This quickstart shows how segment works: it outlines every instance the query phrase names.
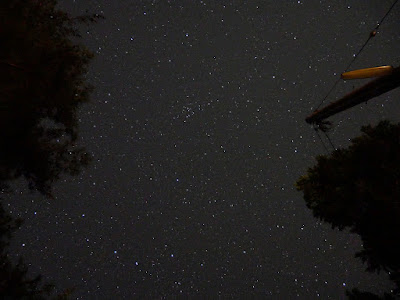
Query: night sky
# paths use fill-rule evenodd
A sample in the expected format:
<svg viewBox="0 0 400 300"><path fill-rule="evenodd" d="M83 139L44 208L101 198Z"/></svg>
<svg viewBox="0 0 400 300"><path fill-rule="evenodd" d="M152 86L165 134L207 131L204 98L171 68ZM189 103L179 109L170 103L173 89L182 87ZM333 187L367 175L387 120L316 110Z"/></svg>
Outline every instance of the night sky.
<svg viewBox="0 0 400 300"><path fill-rule="evenodd" d="M74 299L100 299L175 296L241 297L254 296L276 299L342 299L346 289L358 288L379 293L393 287L385 275L367 274L360 260L352 257L362 247L358 236L336 230L314 218L293 183L315 163L315 155L327 153L314 131L304 120L318 105L394 1L373 0L321 1L314 0L250 1L189 1L67 0L59 6L75 16L85 12L102 13L107 18L91 26L81 26L82 43L95 53L87 79L95 88L91 102L82 107L80 113L80 142L94 157L93 163L79 176L62 178L54 187L55 201L30 191L22 180L13 185L15 192L5 198L5 207L15 216L23 217L26 221L13 240L12 251L23 256L33 275L41 273L46 281L52 281L61 289L75 287ZM357 136L361 126L386 118L396 122L400 121L400 91L394 91L331 118L335 126L330 135L336 147L348 147L350 138ZM353 65L352 69L382 65L399 66L400 40L399 27L400 5L397 5ZM325 105L366 81L340 82Z"/></svg>

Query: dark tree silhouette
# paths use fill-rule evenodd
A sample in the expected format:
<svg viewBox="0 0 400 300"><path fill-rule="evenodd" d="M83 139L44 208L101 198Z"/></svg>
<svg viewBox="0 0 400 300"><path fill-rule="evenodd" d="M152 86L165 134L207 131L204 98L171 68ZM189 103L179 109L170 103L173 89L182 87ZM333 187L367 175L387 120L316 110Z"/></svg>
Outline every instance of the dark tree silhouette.
<svg viewBox="0 0 400 300"><path fill-rule="evenodd" d="M56 8L57 0L1 0L0 5L0 84L0 186L3 196L9 188L8 183L23 176L28 182L29 188L51 197L51 186L63 173L75 175L90 162L90 156L83 147L76 146L78 133L77 110L80 105L88 101L92 88L85 81L85 76L89 62L93 55L87 48L72 41L80 35L76 28L77 24L94 22L101 16L95 15L86 15L74 18ZM47 299L51 297L58 299L65 299L71 291L67 290L63 295L52 296L53 285L42 283L40 275L33 279L27 277L27 268L21 260L15 265L10 259L7 250L12 233L21 225L21 220L14 220L4 210L0 202L0 299Z"/></svg>
<svg viewBox="0 0 400 300"><path fill-rule="evenodd" d="M21 257L16 265L10 259L7 250L8 245L14 231L18 229L22 223L21 219L14 220L6 213L0 204L0 295L1 299L47 299L51 298L60 300L63 299L67 299L72 290L65 290L62 294L54 295L54 285L42 283L41 276L39 275L32 279L29 279L27 275L28 270Z"/></svg>
<svg viewBox="0 0 400 300"><path fill-rule="evenodd" d="M51 195L51 183L59 178L62 173L77 174L82 167L88 164L90 157L84 148L76 146L78 126L76 113L79 106L88 100L92 88L85 81L88 64L93 55L86 47L74 43L70 38L80 37L74 26L78 23L96 21L100 16L90 15L73 18L56 8L57 0L5 0L0 2L0 40L3 41L0 52L0 181L4 183L22 176L26 178L31 189L36 189L45 194Z"/></svg>
<svg viewBox="0 0 400 300"><path fill-rule="evenodd" d="M360 257L367 265L367 270L373 272L383 270L388 273L397 286L395 294L399 295L400 287L400 148L400 124L394 125L387 121L382 121L376 127L366 126L362 127L362 136L353 139L350 147L346 149L338 149L329 156L319 156L315 167L309 168L307 174L303 176L297 181L296 186L299 191L303 191L305 200L308 208L312 209L314 216L342 230L347 227L353 232L359 234L363 242L363 250L357 253L355 257Z"/></svg>

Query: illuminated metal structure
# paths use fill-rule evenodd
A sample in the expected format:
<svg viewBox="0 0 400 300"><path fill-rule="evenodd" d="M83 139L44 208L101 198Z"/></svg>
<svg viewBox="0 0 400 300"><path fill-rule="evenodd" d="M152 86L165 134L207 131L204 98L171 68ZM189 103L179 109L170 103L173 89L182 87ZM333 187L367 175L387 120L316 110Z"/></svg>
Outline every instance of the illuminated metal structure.
<svg viewBox="0 0 400 300"><path fill-rule="evenodd" d="M327 118L340 112L385 93L400 86L400 67L394 68L387 66L364 69L348 72L342 74L342 79L369 78L379 76L379 77L347 94L343 97L321 109L315 111L305 119L308 124L320 124Z"/></svg>

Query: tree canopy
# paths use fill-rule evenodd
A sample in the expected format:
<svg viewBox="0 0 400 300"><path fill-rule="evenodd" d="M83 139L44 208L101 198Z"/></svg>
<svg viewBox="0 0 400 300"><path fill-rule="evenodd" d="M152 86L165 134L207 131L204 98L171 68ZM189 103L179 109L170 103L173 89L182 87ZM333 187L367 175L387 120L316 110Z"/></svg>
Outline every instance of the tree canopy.
<svg viewBox="0 0 400 300"><path fill-rule="evenodd" d="M316 166L308 169L307 174L301 177L296 184L297 189L303 192L307 207L311 209L315 217L340 229L348 228L353 232L359 234L363 243L363 250L357 253L355 257L360 257L367 265L367 271L386 271L397 286L396 294L399 294L400 288L400 150L400 124L392 124L388 121L382 121L376 126L364 126L361 130L363 134L351 141L351 145L345 149L338 149L328 156L318 156Z"/></svg>
<svg viewBox="0 0 400 300"><path fill-rule="evenodd" d="M39 275L32 279L27 276L28 269L21 257L16 265L10 260L7 248L12 237L13 232L19 228L22 223L22 219L12 219L5 211L0 204L0 291L1 299L37 299L35 300L48 299L52 296L56 300L67 299L72 291L67 289L62 294L56 295L52 295L55 287L53 284L43 283L40 275Z"/></svg>
<svg viewBox="0 0 400 300"><path fill-rule="evenodd" d="M90 61L93 55L86 47L73 42L73 38L80 37L76 28L77 24L94 22L101 16L95 15L88 15L73 17L56 8L57 0L1 0L0 5L0 39L2 43L0 49L0 185L3 197L10 181L22 177L28 181L29 188L51 197L51 185L64 173L75 175L90 162L90 156L83 147L76 145L78 134L77 110L81 104L89 101L92 88L86 81L85 76ZM21 258L16 265L11 261L7 248L13 232L22 224L20 219L15 220L5 211L0 202L0 294L2 299L47 299L52 296L53 285L42 283L40 275L30 280L27 275L27 268ZM58 299L65 299L71 291L67 290L63 294L52 297Z"/></svg>
<svg viewBox="0 0 400 300"><path fill-rule="evenodd" d="M80 36L76 28L77 23L96 21L101 16L89 15L72 18L66 13L56 8L57 0L5 0L0 2L0 38L3 42L0 48L0 129L0 182L4 183L22 176L26 178L31 189L36 189L45 194L50 194L51 183L59 178L62 173L77 174L82 167L88 164L90 156L83 148L76 145L78 128L77 109L81 104L88 101L92 87L85 81L88 65L93 55L86 47L73 42L71 38Z"/></svg>

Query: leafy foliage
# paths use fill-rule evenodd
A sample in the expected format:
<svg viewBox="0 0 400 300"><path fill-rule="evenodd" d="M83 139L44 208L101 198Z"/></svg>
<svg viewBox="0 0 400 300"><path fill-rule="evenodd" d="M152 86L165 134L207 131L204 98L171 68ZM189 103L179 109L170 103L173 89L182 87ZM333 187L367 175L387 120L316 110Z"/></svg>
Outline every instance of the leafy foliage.
<svg viewBox="0 0 400 300"><path fill-rule="evenodd" d="M3 194L9 190L8 182L23 176L27 179L29 187L51 197L51 185L64 173L75 175L90 162L90 156L83 148L76 145L78 134L77 107L89 100L92 87L85 82L85 75L93 54L83 46L74 44L72 39L80 36L75 27L77 23L92 23L101 17L97 15L87 15L74 18L56 8L57 0L2 0L0 4L0 38L2 42L0 50L0 189ZM43 284L40 275L30 280L27 275L27 268L21 258L16 265L11 261L7 248L13 232L23 223L20 219L14 220L8 215L0 203L0 299L65 299L73 292L67 289L62 295L53 295L54 286L50 284Z"/></svg>
<svg viewBox="0 0 400 300"><path fill-rule="evenodd" d="M1 129L0 134L0 181L4 182L23 176L28 180L31 189L36 189L43 193L50 195L51 183L59 178L62 173L75 174L90 162L90 155L82 148L75 145L78 130L77 109L81 104L88 101L92 87L85 82L85 76L89 62L93 55L86 47L72 43L71 38L80 36L75 28L76 22L89 22L94 21L101 16L84 16L72 18L66 13L56 9L57 0L5 0L0 2L0 40L5 41L0 48L0 125Z"/></svg>
<svg viewBox="0 0 400 300"><path fill-rule="evenodd" d="M56 300L67 299L73 290L66 290L61 294L57 295L53 295L55 286L52 284L44 284L40 275L30 280L27 275L28 270L27 267L20 258L17 264L12 263L6 250L13 233L16 230L21 226L23 220L19 219L13 220L10 215L7 214L0 204L0 291L1 299L49 299L50 296Z"/></svg>
<svg viewBox="0 0 400 300"><path fill-rule="evenodd" d="M379 271L383 269L397 285L397 294L400 290L400 166L400 124L394 125L387 121L382 121L376 127L368 126L362 127L363 135L352 140L350 148L336 150L329 156L319 156L315 167L309 168L307 174L303 176L297 181L296 186L299 191L303 191L305 200L308 208L312 209L314 216L340 229L348 228L361 236L363 243L363 250L355 255L366 262L368 271Z"/></svg>

